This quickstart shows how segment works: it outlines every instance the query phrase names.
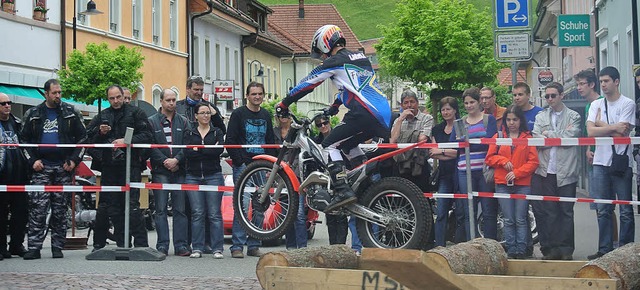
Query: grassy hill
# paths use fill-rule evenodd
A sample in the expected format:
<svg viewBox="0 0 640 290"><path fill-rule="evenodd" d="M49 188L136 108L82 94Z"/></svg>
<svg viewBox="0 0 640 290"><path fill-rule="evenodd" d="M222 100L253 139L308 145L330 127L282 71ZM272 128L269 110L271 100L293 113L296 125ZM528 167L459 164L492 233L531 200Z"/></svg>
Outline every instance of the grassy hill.
<svg viewBox="0 0 640 290"><path fill-rule="evenodd" d="M305 4L323 4L330 3L336 6L340 13L360 40L375 38L382 36L382 33L378 27L379 24L387 24L393 22L394 18L391 12L395 7L397 0L305 0ZM492 2L487 0L467 0L467 2L472 4L481 9L491 9ZM260 0L260 2L266 5L283 4L298 4L298 0Z"/></svg>

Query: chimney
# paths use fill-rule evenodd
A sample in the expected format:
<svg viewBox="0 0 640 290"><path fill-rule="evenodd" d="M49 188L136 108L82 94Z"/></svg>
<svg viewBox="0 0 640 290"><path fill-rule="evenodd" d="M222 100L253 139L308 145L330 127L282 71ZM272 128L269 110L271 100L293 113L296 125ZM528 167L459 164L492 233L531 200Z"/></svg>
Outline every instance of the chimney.
<svg viewBox="0 0 640 290"><path fill-rule="evenodd" d="M299 18L304 18L304 0L299 0Z"/></svg>

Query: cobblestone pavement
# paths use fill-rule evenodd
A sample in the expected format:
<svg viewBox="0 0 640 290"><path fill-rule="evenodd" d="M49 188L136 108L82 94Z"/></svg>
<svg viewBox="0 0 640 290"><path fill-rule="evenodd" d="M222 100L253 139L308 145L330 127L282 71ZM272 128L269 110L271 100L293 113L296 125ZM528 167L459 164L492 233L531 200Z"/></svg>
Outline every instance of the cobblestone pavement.
<svg viewBox="0 0 640 290"><path fill-rule="evenodd" d="M118 275L92 274L72 274L50 273L22 273L6 272L0 274L0 289L103 289L195 289L231 289L254 290L262 289L256 278L222 278L200 277L183 277Z"/></svg>

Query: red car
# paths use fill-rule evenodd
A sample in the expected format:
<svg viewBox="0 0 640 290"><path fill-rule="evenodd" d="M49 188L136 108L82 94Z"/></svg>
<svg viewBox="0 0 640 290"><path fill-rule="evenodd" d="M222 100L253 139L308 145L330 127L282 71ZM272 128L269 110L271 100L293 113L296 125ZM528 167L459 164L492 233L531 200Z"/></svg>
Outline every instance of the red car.
<svg viewBox="0 0 640 290"><path fill-rule="evenodd" d="M232 228L234 212L233 205L233 192L229 191L225 191L223 196L221 205L222 211L223 226L225 235L232 235ZM305 206L305 212L307 213L306 226L308 239L312 239L315 233L315 227L317 223L321 223L318 212ZM231 159L226 159L225 162L220 162L223 166L223 174L225 174L225 186L233 186L233 179L230 166L231 164ZM274 207L273 209L269 209L265 214L264 221L265 225L274 221L275 216L271 210L279 210L279 207ZM267 243L277 243L280 241L263 241Z"/></svg>

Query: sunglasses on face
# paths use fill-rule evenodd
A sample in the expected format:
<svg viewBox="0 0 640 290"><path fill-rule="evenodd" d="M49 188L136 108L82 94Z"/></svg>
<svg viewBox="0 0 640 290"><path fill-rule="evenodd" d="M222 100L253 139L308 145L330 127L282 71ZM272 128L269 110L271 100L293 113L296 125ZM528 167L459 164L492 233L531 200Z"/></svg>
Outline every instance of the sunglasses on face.
<svg viewBox="0 0 640 290"><path fill-rule="evenodd" d="M0 106L11 105L12 105L12 101L8 101L4 102L0 102Z"/></svg>
<svg viewBox="0 0 640 290"><path fill-rule="evenodd" d="M315 123L316 127L320 127L328 125L330 123L329 121L325 121L320 123Z"/></svg>
<svg viewBox="0 0 640 290"><path fill-rule="evenodd" d="M545 99L553 98L554 99L559 95L557 94L546 94L545 97Z"/></svg>

